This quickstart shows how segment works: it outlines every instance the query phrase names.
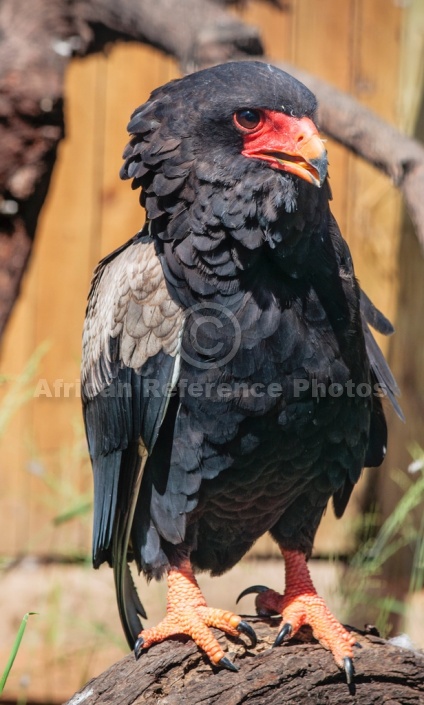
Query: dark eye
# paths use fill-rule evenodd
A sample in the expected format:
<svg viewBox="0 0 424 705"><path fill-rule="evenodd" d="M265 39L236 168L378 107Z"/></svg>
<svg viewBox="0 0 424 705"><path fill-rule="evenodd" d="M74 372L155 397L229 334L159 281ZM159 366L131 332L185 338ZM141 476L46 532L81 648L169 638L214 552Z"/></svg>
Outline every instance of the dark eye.
<svg viewBox="0 0 424 705"><path fill-rule="evenodd" d="M255 129L260 124L261 120L261 114L258 110L250 109L241 109L234 114L234 118L236 125L244 129L251 130Z"/></svg>

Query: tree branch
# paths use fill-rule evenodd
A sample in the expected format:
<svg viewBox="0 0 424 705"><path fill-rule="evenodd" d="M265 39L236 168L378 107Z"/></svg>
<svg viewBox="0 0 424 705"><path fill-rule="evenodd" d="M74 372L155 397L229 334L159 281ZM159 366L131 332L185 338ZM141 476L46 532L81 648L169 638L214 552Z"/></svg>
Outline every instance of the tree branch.
<svg viewBox="0 0 424 705"><path fill-rule="evenodd" d="M320 646L293 640L279 648L271 649L276 633L276 627L256 621L254 627L260 639L257 648L247 651L237 642L231 643L228 638L217 632L218 641L229 646L231 658L240 669L238 673L213 669L192 642L167 641L150 649L136 662L132 654L128 656L91 681L68 701L67 705L97 705L106 701L111 705L121 705L144 702L177 705L184 702L193 705L210 705L214 704L239 705L248 701L250 705L298 705L305 702L334 705L375 705L386 702L416 705L424 700L424 655L410 650L397 648L377 637L357 635L362 647L355 656L356 680L355 689L347 687L344 673L338 670L331 655Z"/></svg>
<svg viewBox="0 0 424 705"><path fill-rule="evenodd" d="M179 61L184 72L192 71L196 65L226 61L241 54L245 56L262 55L263 50L258 32L255 28L245 24L210 0L178 0L156 0L152 2L134 2L134 0L97 0L79 0L76 6L76 14L86 23L96 30L93 32L94 49L98 49L98 41L102 42L104 36L98 25L111 32L115 39L134 40L151 45L173 56ZM85 46L84 54L93 48Z"/></svg>

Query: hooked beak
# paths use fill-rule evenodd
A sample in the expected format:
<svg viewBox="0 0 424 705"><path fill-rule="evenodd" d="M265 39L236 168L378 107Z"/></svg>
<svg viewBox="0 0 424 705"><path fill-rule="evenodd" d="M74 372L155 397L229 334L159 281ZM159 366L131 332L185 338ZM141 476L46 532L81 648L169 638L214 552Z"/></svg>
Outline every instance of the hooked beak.
<svg viewBox="0 0 424 705"><path fill-rule="evenodd" d="M244 140L244 148L242 152L245 156L251 157L269 162L274 168L291 173L320 188L326 179L328 167L327 153L323 142L319 136L316 126L309 118L295 118L279 112L269 111L263 128L255 134L246 134Z"/></svg>

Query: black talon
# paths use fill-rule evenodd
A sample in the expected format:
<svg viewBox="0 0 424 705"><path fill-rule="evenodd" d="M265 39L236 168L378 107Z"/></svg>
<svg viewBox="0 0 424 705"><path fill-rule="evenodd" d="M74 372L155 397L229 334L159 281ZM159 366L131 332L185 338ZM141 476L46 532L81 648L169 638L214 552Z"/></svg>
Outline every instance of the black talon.
<svg viewBox="0 0 424 705"><path fill-rule="evenodd" d="M255 648L257 644L257 637L255 632L251 626L246 622L243 619L236 628L238 631L246 635L250 639L251 643L251 648Z"/></svg>
<svg viewBox="0 0 424 705"><path fill-rule="evenodd" d="M278 634L273 645L273 649L274 648L281 645L286 636L290 636L292 632L292 627L290 623L285 623Z"/></svg>
<svg viewBox="0 0 424 705"><path fill-rule="evenodd" d="M247 588L241 592L236 601L236 605L238 603L240 599L249 594L262 593L268 591L269 589L268 587L261 585L255 585L248 588Z"/></svg>
<svg viewBox="0 0 424 705"><path fill-rule="evenodd" d="M137 661L140 658L144 644L144 639L140 635L136 641L134 647L134 654Z"/></svg>
<svg viewBox="0 0 424 705"><path fill-rule="evenodd" d="M347 684L349 685L353 684L354 680L354 669L352 659L349 657L345 657L343 660L344 668L346 675Z"/></svg>
<svg viewBox="0 0 424 705"><path fill-rule="evenodd" d="M220 659L220 661L216 664L229 670L234 672L238 672L240 670L226 657L224 657Z"/></svg>

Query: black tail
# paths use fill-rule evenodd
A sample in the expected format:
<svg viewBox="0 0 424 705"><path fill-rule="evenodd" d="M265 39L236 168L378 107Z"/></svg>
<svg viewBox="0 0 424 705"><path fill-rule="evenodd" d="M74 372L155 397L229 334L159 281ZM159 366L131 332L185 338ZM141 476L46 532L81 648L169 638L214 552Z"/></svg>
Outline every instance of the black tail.
<svg viewBox="0 0 424 705"><path fill-rule="evenodd" d="M125 490L119 498L113 534L112 553L112 560L118 608L123 629L130 648L133 648L138 635L143 628L139 616L146 618L147 616L137 593L128 564L128 552L131 529L145 465L148 456L146 450L140 454L140 445L132 444L123 453L121 471L121 477L125 476Z"/></svg>

